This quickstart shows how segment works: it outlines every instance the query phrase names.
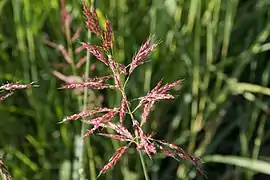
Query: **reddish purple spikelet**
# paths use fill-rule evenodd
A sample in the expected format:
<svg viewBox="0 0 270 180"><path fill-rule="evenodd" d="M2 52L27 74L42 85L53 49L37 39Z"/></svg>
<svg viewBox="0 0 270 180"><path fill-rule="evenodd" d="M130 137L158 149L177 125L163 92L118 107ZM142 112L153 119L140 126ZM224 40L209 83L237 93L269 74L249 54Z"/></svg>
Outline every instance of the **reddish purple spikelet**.
<svg viewBox="0 0 270 180"><path fill-rule="evenodd" d="M91 11L89 7L84 3L83 6L85 16L87 21L86 20L86 25L89 30L93 33L95 33L101 40L103 37L103 36L101 28L99 24L98 18L97 14L95 10Z"/></svg>
<svg viewBox="0 0 270 180"><path fill-rule="evenodd" d="M98 113L102 113L106 112L115 111L115 109L103 108L94 108L93 110L89 111L83 111L77 114L73 114L73 115L65 117L62 122L65 121L72 120L76 120L82 118L83 118L94 115Z"/></svg>
<svg viewBox="0 0 270 180"><path fill-rule="evenodd" d="M133 120L133 125L135 130L137 133L139 137L139 144L137 144L137 150L141 150L144 151L151 159L151 155L149 154L153 153L151 154L156 154L156 148L154 143L150 142L151 134L150 136L146 136L143 131L139 125L139 123L135 120L134 122Z"/></svg>
<svg viewBox="0 0 270 180"><path fill-rule="evenodd" d="M158 100L163 100L174 99L174 96L171 95L166 92L172 89L172 88L181 84L181 82L180 80L173 83L164 85L165 86L161 87L161 81L157 84L155 88L154 88L145 96L141 98L140 104L143 105L148 102L154 101L155 102L160 101Z"/></svg>
<svg viewBox="0 0 270 180"><path fill-rule="evenodd" d="M114 86L112 85L102 83L98 82L87 82L83 83L77 83L65 85L58 89L67 89L82 88L87 87L93 89L99 89L114 88Z"/></svg>
<svg viewBox="0 0 270 180"><path fill-rule="evenodd" d="M111 48L113 44L112 39L113 30L112 30L109 20L106 20L106 31L104 32L103 41L103 48L107 51Z"/></svg>
<svg viewBox="0 0 270 180"><path fill-rule="evenodd" d="M114 76L110 75L107 75L109 76L98 77L90 78L89 77L87 81L90 82L97 82L102 83L112 78Z"/></svg>
<svg viewBox="0 0 270 180"><path fill-rule="evenodd" d="M162 88L160 88L158 92L161 93L165 93L175 87L180 85L182 82L183 81L179 80L174 82L173 83L164 85Z"/></svg>
<svg viewBox="0 0 270 180"><path fill-rule="evenodd" d="M108 63L110 68L113 72L114 76L113 75L116 87L120 90L122 89L120 81L120 75L117 68L117 63L113 60L111 56L109 56L108 59Z"/></svg>
<svg viewBox="0 0 270 180"><path fill-rule="evenodd" d="M108 65L106 58L105 58L101 52L102 47L90 44L89 44L82 42L81 41L82 46L90 51L91 54L95 56L95 57L106 65Z"/></svg>
<svg viewBox="0 0 270 180"><path fill-rule="evenodd" d="M143 104L143 112L141 117L142 121L144 121L145 122L148 118L150 112L155 103L156 102L153 101Z"/></svg>
<svg viewBox="0 0 270 180"><path fill-rule="evenodd" d="M172 157L177 160L179 160L179 156L182 159L187 159L191 161L196 168L200 175L202 175L206 176L204 171L201 168L199 164L199 160L198 158L191 155L187 153L181 148L164 140L155 140L160 143L161 143L161 146L159 146L160 150L164 152L165 154L166 155Z"/></svg>
<svg viewBox="0 0 270 180"><path fill-rule="evenodd" d="M120 123L123 124L123 121L126 114L127 104L126 105L127 101L126 97L125 96L122 100L120 108L119 116L120 118Z"/></svg>
<svg viewBox="0 0 270 180"><path fill-rule="evenodd" d="M171 144L171 143L164 140L160 140L162 141L157 141L159 142L163 145L164 145L173 150L176 151L177 155L181 158L183 159L187 159L191 156L187 153L181 148L173 144Z"/></svg>
<svg viewBox="0 0 270 180"><path fill-rule="evenodd" d="M167 84L162 87L162 81L159 81L157 85L145 96L139 99L141 99L141 100L139 104L143 107L143 112L141 117L142 119L142 121L146 121L152 108L155 104L157 101L164 100L174 99L174 96L167 93L167 91L168 91L174 87L180 85L181 83L181 81L177 81L173 83L169 84Z"/></svg>
<svg viewBox="0 0 270 180"><path fill-rule="evenodd" d="M0 96L0 102L6 99L14 94L14 92L10 92L2 96Z"/></svg>
<svg viewBox="0 0 270 180"><path fill-rule="evenodd" d="M155 87L150 91L153 93L157 93L160 88L161 88L162 84L162 80L160 81L159 81Z"/></svg>
<svg viewBox="0 0 270 180"><path fill-rule="evenodd" d="M74 114L70 116L65 117L62 122L65 121L71 120L75 120L85 117L87 117L94 114L94 112L92 111L87 112L89 111L84 111L77 114Z"/></svg>
<svg viewBox="0 0 270 180"><path fill-rule="evenodd" d="M24 84L12 83L9 83L5 84L1 86L0 85L0 90L5 90L9 91L10 90L23 89L27 89L32 87L33 86L31 82L31 84Z"/></svg>
<svg viewBox="0 0 270 180"><path fill-rule="evenodd" d="M141 47L140 49L133 59L130 65L129 74L131 74L137 66L138 66L144 63L144 59L156 48L157 44L154 44L150 46L150 39L148 39Z"/></svg>
<svg viewBox="0 0 270 180"><path fill-rule="evenodd" d="M127 70L126 66L122 65L124 64L117 63L117 65L120 71L120 73L127 75Z"/></svg>
<svg viewBox="0 0 270 180"><path fill-rule="evenodd" d="M125 146L119 148L116 152L110 159L109 163L104 166L101 170L98 176L98 177L102 174L106 172L106 171L114 166L115 166L115 165L123 154L129 149L129 144Z"/></svg>
<svg viewBox="0 0 270 180"><path fill-rule="evenodd" d="M111 134L99 133L99 135L103 136L117 140L124 141L129 141L131 140L126 137L127 136L119 135Z"/></svg>
<svg viewBox="0 0 270 180"><path fill-rule="evenodd" d="M94 119L87 121L83 121L86 123L89 123L90 125L89 121L90 121L92 124L94 120L95 123L94 126L90 131L89 129L82 138L84 139L88 136L92 134L94 131L100 127L102 123L105 124L111 121L112 121L112 120L118 112L118 109L114 109L116 110L111 111L100 117L98 117Z"/></svg>
<svg viewBox="0 0 270 180"><path fill-rule="evenodd" d="M116 131L117 133L126 137L129 139L133 139L133 137L129 131L125 127L120 124L115 124L110 122L105 126L108 127Z"/></svg>

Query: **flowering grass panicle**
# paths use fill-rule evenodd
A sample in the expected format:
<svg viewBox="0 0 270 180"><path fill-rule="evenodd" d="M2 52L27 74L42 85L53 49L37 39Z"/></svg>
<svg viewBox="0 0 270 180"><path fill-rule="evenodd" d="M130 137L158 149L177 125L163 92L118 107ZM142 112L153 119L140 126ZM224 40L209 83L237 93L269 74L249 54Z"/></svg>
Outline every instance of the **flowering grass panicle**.
<svg viewBox="0 0 270 180"><path fill-rule="evenodd" d="M28 89L32 87L36 87L39 85L34 85L34 82L33 82L29 84L12 83L7 83L1 86L0 87L0 102L6 99L14 94L16 90L23 89Z"/></svg>
<svg viewBox="0 0 270 180"><path fill-rule="evenodd" d="M137 67L145 62L145 60L154 50L157 47L158 43L151 44L151 40L149 37L141 47L132 60L130 64L126 66L116 62L111 53L113 46L113 31L110 22L106 19L106 28L104 32L100 27L97 14L84 4L83 7L86 18L86 26L90 31L98 36L103 47L82 42L81 45L100 61L110 68L112 74L107 76L101 77L89 78L87 82L78 84L71 84L61 87L66 89L73 88L87 87L93 89L114 88L114 90L119 91L122 96L120 107L110 108L96 108L90 111L83 111L73 115L65 117L62 122L88 117L90 116L90 120L83 120L82 122L94 126L84 134L83 139L95 132L99 128L109 128L114 130L116 134L101 133L103 132L98 133L99 135L121 141L126 142L125 146L120 147L109 161L109 163L102 168L98 176L99 176L107 171L115 165L123 154L127 152L131 144L135 144L137 152L141 152L146 153L150 158L157 153L162 152L167 156L175 158L176 160L187 159L191 161L197 168L200 174L204 174L204 173L199 164L199 159L187 153L179 147L164 140L158 140L153 138L153 133L150 134L144 133L143 126L147 121L150 111L157 102L163 100L171 100L176 98L168 92L183 82L180 80L163 85L161 80L149 93L142 97L136 99L140 100L135 108L132 109L125 91L126 85L132 73ZM140 118L136 120L134 114L139 108L143 111ZM131 119L132 128L125 127L125 120ZM111 78L115 79L113 84L106 83L104 83ZM144 162L141 158L143 166L144 173L146 173ZM121 79L126 79L126 81L122 83ZM102 113L103 115L95 117L96 115ZM119 119L114 117L118 115ZM128 116L131 118L124 118Z"/></svg>

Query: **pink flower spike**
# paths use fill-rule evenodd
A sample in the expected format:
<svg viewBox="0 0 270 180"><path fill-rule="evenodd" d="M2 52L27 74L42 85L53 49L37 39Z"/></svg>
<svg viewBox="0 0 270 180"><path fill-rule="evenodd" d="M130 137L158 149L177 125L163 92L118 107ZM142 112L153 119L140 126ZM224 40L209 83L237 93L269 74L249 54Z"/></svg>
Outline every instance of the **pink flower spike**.
<svg viewBox="0 0 270 180"><path fill-rule="evenodd" d="M96 118L89 120L84 120L81 122L87 123L85 124L95 125L99 125L103 122L100 120L100 117L97 118Z"/></svg>
<svg viewBox="0 0 270 180"><path fill-rule="evenodd" d="M143 105L143 113L141 117L142 121L145 122L148 118L150 112L155 103L156 102L152 101Z"/></svg>
<svg viewBox="0 0 270 180"><path fill-rule="evenodd" d="M151 155L149 154L153 153L151 154L156 154L156 148L154 143L150 141L152 134L151 134L148 136L145 135L143 131L139 125L138 121L134 120L136 121L133 121L133 125L136 133L137 133L139 140L139 144L137 144L137 150L141 150L145 152L149 157L151 160Z"/></svg>
<svg viewBox="0 0 270 180"><path fill-rule="evenodd" d="M95 133L93 132L99 128L99 125L95 125L91 130L87 130L87 132L83 135L82 139L84 140L85 138L89 136L93 133Z"/></svg>
<svg viewBox="0 0 270 180"><path fill-rule="evenodd" d="M151 90L151 93L157 93L160 88L161 88L162 84L162 80L160 81L159 81L155 87Z"/></svg>
<svg viewBox="0 0 270 180"><path fill-rule="evenodd" d="M121 157L128 149L130 145L129 144L123 147L120 147L116 152L110 159L109 163L104 166L101 170L98 176L99 178L99 176L107 171L114 166L115 166L118 161Z"/></svg>
<svg viewBox="0 0 270 180"><path fill-rule="evenodd" d="M112 120L118 112L119 111L111 111L102 116L91 120L85 121L84 122L88 124L92 124L90 123L94 124L94 127L89 131L82 137L83 139L90 135L91 134L97 129L101 126L102 126L102 123L105 124L112 121Z"/></svg>
<svg viewBox="0 0 270 180"><path fill-rule="evenodd" d="M111 134L99 133L99 135L103 136L117 140L124 141L129 141L132 139L128 139L126 136L120 135Z"/></svg>
<svg viewBox="0 0 270 180"><path fill-rule="evenodd" d="M92 115L93 115L93 112L89 111L90 112L86 111L83 111L77 114L74 114L70 116L65 117L61 122L58 123L60 123L71 120L75 120L85 117Z"/></svg>
<svg viewBox="0 0 270 180"><path fill-rule="evenodd" d="M113 30L112 29L109 21L107 19L106 22L106 32L105 30L103 40L103 44L104 50L105 48L107 52L109 49L110 48L111 48L113 44L112 39Z"/></svg>
<svg viewBox="0 0 270 180"><path fill-rule="evenodd" d="M86 83L73 84L69 84L61 87L58 89L67 89L82 88L87 87L93 89L99 89L114 88L114 86L110 85L97 82L84 82Z"/></svg>
<svg viewBox="0 0 270 180"><path fill-rule="evenodd" d="M144 63L144 59L156 48L157 44L154 44L150 46L150 39L148 39L142 46L138 52L133 59L130 65L129 74L131 74L137 66L138 66Z"/></svg>
<svg viewBox="0 0 270 180"><path fill-rule="evenodd" d="M180 85L182 82L183 81L179 80L174 82L173 83L164 85L162 88L160 88L158 92L161 93L165 93L175 87Z"/></svg>
<svg viewBox="0 0 270 180"><path fill-rule="evenodd" d="M109 56L108 59L108 63L110 68L113 72L114 75L113 76L115 83L116 87L120 90L122 89L121 86L120 79L120 75L117 69L117 63L113 60L111 56Z"/></svg>
<svg viewBox="0 0 270 180"><path fill-rule="evenodd" d="M97 14L95 10L91 11L89 7L84 3L83 2L83 7L85 16L87 21L86 20L86 25L89 30L93 33L94 33L101 39L103 38L101 27L100 27Z"/></svg>
<svg viewBox="0 0 270 180"><path fill-rule="evenodd" d="M10 92L2 96L0 96L0 102L6 99L14 94L14 92Z"/></svg>
<svg viewBox="0 0 270 180"><path fill-rule="evenodd" d="M27 84L12 83L8 83L3 85L1 87L0 85L0 90L5 90L9 91L10 90L23 89L27 89L33 87L33 83Z"/></svg>
<svg viewBox="0 0 270 180"><path fill-rule="evenodd" d="M106 108L94 108L93 110L89 111L83 111L79 113L75 114L74 114L70 116L65 117L62 122L59 123L61 123L65 121L73 120L77 120L78 119L83 118L94 115L98 113L111 112L116 112L119 110L116 108L112 109Z"/></svg>
<svg viewBox="0 0 270 180"><path fill-rule="evenodd" d="M120 124L115 124L110 122L105 126L108 127L116 131L117 133L126 137L129 139L133 139L132 135L131 134L128 130L129 129L127 129Z"/></svg>
<svg viewBox="0 0 270 180"><path fill-rule="evenodd" d="M100 50L103 48L100 47L95 45L89 44L82 42L81 41L82 46L90 51L91 54L95 56L95 57L106 65L108 65L106 58L104 57Z"/></svg>
<svg viewBox="0 0 270 180"><path fill-rule="evenodd" d="M163 140L162 141L158 140L157 142L161 143L164 147L159 148L167 155L172 157L177 160L179 159L178 157L182 158L183 159L187 159L191 161L196 168L200 175L202 175L206 176L205 172L202 170L199 164L199 158L193 156L187 153L181 148L175 145ZM171 150L172 152L169 151ZM167 148L164 148L165 147Z"/></svg>
<svg viewBox="0 0 270 180"><path fill-rule="evenodd" d="M119 67L120 73L121 73L126 75L127 73L127 66L126 68L123 64L117 63L118 69Z"/></svg>
<svg viewBox="0 0 270 180"><path fill-rule="evenodd" d="M98 77L90 78L89 77L87 81L90 82L98 82L102 83L112 78L114 76L110 75L107 75L109 76Z"/></svg>
<svg viewBox="0 0 270 180"><path fill-rule="evenodd" d="M150 44L150 40L151 41L149 37L141 47L139 51L139 52L143 52L144 51L148 48L149 48Z"/></svg>
<svg viewBox="0 0 270 180"><path fill-rule="evenodd" d="M123 124L123 121L126 114L127 104L126 105L127 101L125 96L122 100L119 114L120 119L120 123Z"/></svg>

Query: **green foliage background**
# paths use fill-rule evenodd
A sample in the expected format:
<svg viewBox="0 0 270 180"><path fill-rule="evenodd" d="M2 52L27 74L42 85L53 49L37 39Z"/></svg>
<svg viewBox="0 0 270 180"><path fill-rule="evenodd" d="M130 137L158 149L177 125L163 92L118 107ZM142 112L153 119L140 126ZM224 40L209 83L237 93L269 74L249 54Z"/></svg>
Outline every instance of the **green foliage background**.
<svg viewBox="0 0 270 180"><path fill-rule="evenodd" d="M270 132L269 128L270 62L269 44L270 22L270 0L265 0L135 0L105 0L96 2L101 24L105 17L111 20L115 37L115 55L118 62L128 64L142 43L153 33L155 40L163 40L150 58L151 62L136 70L129 84L129 95L135 98L147 93L162 77L166 83L179 79L185 79L179 91L177 100L157 104L150 117L149 132L154 129L157 138L170 140L189 152L200 157L209 180L222 179L268 179L270 174ZM60 16L60 2L56 0L0 0L0 79L2 84L7 81L28 83L34 81L38 83L40 87L18 92L13 96L0 104L0 152L14 179L22 180L27 179L76 179L74 169L75 163L76 141L80 133L80 122L57 124L64 116L78 112L78 104L69 90L58 90L62 82L52 75L53 64L66 62L61 54L45 44L43 40L47 39L66 46L65 38ZM151 179L203 179L196 175L196 171L187 161L177 162L169 158L156 157L152 160L147 160L148 168ZM136 151L131 151L110 171L99 179L143 179L142 170ZM110 140L91 135L91 144L96 170L100 170L113 154L117 145ZM78 26L83 28L82 34L77 42L86 41L87 34L80 0L68 0L67 9L72 15L72 24L73 34ZM119 96L110 91L95 92L96 96L100 93L106 98L103 104L111 107L118 105ZM105 67L98 65L96 71L91 72L90 76L105 75ZM89 147L85 155L86 174L89 178ZM65 69L60 71L67 75L71 75L71 69ZM91 63L95 63L97 59L91 58Z"/></svg>

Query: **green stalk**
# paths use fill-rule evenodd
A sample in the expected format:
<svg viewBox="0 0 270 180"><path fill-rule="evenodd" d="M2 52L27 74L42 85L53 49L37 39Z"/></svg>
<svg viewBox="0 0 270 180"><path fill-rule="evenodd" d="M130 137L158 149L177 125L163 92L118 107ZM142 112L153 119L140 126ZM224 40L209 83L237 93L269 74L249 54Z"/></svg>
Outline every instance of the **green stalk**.
<svg viewBox="0 0 270 180"><path fill-rule="evenodd" d="M88 152L90 168L90 172L91 180L96 180L96 172L95 168L94 159L93 150L91 146L91 140L92 139L88 138L88 142L86 145L86 146L88 150L87 152ZM83 152L84 154L84 141L81 141L82 145L81 143L82 146L79 158L80 172L80 178L81 180L85 180L86 179L84 173ZM86 55L87 61L86 59L85 76L85 81L86 79L86 82L89 77L90 58L90 53L88 50ZM83 108L84 112L87 108L88 87L87 89L87 87L84 88L83 104ZM84 123L82 123L81 130L81 136L83 136L87 128L87 125ZM91 0L91 9L95 9L95 0ZM89 43L91 39L91 33L88 29L88 32L87 37Z"/></svg>
<svg viewBox="0 0 270 180"><path fill-rule="evenodd" d="M201 28L200 24L201 12L201 4L198 0L197 9L196 20L194 30L194 48L193 75L192 92L193 96L193 100L191 106L191 123L190 125L191 135L188 149L190 153L194 151L197 133L196 127L198 120L199 122L198 115L199 94L200 88L199 86L200 82L200 49L201 43L200 38Z"/></svg>
<svg viewBox="0 0 270 180"><path fill-rule="evenodd" d="M148 175L147 170L146 164L145 162L142 154L141 151L138 151L140 158L140 159L142 166L144 174L145 180L150 180ZM132 120L136 120L135 119L129 106L128 102L126 102L128 111ZM122 92L123 97L126 96L124 92ZM138 143L138 138L136 138L136 142ZM135 131L136 135L137 136L138 136L136 132Z"/></svg>
<svg viewBox="0 0 270 180"><path fill-rule="evenodd" d="M128 113L130 116L133 122L135 120L134 115L133 116L134 111L132 111L129 105L125 91L125 86L129 78L129 75L127 79L124 83L124 87L121 82L121 86L119 90L122 96L122 98L125 98L126 100L126 102L125 102L127 106ZM141 151L138 151L139 155L143 170L144 174L145 180L149 180L149 176L148 176L146 164L145 162L142 154ZM136 131L135 132L136 138L135 138L137 143L139 143L138 140L138 135ZM112 55L108 55L109 58ZM142 122L141 125L143 124Z"/></svg>
<svg viewBox="0 0 270 180"><path fill-rule="evenodd" d="M140 158L143 169L144 174L145 178L145 180L149 180L149 177L147 171L146 165L142 154L141 151L138 151Z"/></svg>

